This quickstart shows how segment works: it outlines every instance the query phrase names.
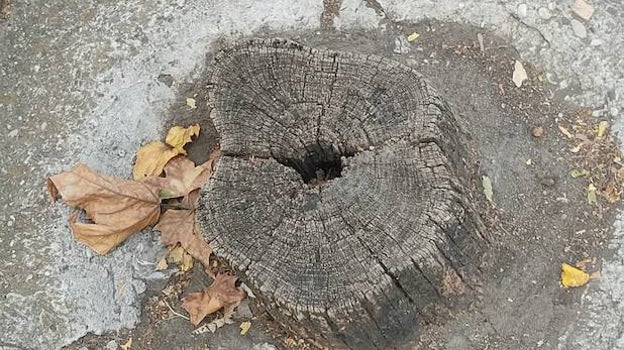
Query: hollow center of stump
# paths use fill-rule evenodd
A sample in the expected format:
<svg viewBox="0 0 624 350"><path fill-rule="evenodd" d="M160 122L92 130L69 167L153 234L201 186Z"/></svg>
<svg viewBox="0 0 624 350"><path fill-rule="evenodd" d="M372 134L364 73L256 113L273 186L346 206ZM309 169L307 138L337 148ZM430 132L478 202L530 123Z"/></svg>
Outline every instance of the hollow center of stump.
<svg viewBox="0 0 624 350"><path fill-rule="evenodd" d="M343 156L348 157L353 156L353 154L343 154L329 145L316 144L306 146L307 154L301 158L296 158L278 159L278 162L293 169L298 172L305 183L313 185L321 185L335 178L341 177L343 165L341 159Z"/></svg>

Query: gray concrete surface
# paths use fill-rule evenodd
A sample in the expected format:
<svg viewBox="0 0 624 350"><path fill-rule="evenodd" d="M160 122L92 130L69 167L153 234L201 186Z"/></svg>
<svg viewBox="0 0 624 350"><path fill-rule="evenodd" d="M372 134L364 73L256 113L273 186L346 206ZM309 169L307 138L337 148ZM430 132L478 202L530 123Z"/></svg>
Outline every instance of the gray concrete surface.
<svg viewBox="0 0 624 350"><path fill-rule="evenodd" d="M68 209L61 205L50 205L45 198L44 177L82 161L101 171L128 176L134 152L142 142L162 136L161 126L181 84L191 81L201 72L205 51L218 37L248 35L258 30L318 31L323 5L322 0L224 1L179 0L174 2L56 0L52 2L34 1L14 1L9 21L0 21L0 118L5 122L0 127L0 200L0 300L0 347L48 349L60 347L90 332L99 333L132 326L138 321L140 296L147 280L165 277L152 271L161 250L155 234L148 232L136 235L106 257L94 256L71 237L66 222ZM415 21L425 18L464 22L489 29L511 42L523 57L548 72L548 79L573 101L593 108L596 112L619 116L624 109L624 27L624 8L618 0L592 1L596 13L589 22L577 21L569 8L571 1L471 1L345 0L334 23L340 30L383 30L389 21ZM560 339L560 349L624 349L624 274L623 229L619 223L612 242L614 254L605 261L602 281L588 287L583 298L585 306L577 324ZM171 74L175 80L171 88L156 80L159 74ZM624 129L618 118L617 130Z"/></svg>

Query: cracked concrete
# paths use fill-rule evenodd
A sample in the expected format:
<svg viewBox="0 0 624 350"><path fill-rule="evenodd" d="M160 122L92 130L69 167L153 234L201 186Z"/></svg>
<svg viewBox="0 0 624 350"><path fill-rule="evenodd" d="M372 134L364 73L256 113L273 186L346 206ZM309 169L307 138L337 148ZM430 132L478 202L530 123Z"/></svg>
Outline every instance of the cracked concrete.
<svg viewBox="0 0 624 350"><path fill-rule="evenodd" d="M134 152L144 141L160 138L162 124L181 86L197 77L203 66L205 53L219 37L250 35L257 31L319 31L323 5L322 0L226 1L180 0L173 2L66 0L44 3L33 1L14 1L9 19L0 21L0 116L5 122L0 129L1 174L0 253L0 347L45 349L57 348L91 332L98 334L132 326L138 321L140 301L146 281L166 278L152 268L162 250L153 232L138 234L107 256L95 256L71 238L66 221L68 209L61 205L49 205L45 196L43 178L81 161L100 171L128 176ZM546 70L548 79L568 100L591 107L595 113L619 117L624 107L624 28L624 10L618 0L594 1L595 13L589 22L580 21L570 10L570 0L520 2L516 0L456 1L344 0L334 21L336 29L382 31L390 22L405 21L414 22L426 18L467 23L488 29L512 43L523 58ZM624 349L622 295L624 260L621 220L612 242L612 255L606 258L602 280L586 289L580 321L560 339L560 349ZM160 74L172 75L171 88L157 79ZM624 124L617 118L615 127L622 132Z"/></svg>

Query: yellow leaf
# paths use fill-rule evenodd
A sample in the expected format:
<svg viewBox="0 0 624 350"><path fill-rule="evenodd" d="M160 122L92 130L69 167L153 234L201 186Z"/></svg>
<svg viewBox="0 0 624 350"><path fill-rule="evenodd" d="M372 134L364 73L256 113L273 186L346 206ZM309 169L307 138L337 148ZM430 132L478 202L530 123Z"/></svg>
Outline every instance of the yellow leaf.
<svg viewBox="0 0 624 350"><path fill-rule="evenodd" d="M579 287L584 285L588 282L590 278L589 274L579 269L565 263L561 265L562 272L561 273L561 281L562 285L566 288Z"/></svg>
<svg viewBox="0 0 624 350"><path fill-rule="evenodd" d="M200 131L200 124L196 124L185 128L178 126L172 127L167 134L165 142L169 145L173 147L179 154L187 154L183 147L188 143L191 142L191 136L198 136Z"/></svg>
<svg viewBox="0 0 624 350"><path fill-rule="evenodd" d="M408 36L407 39L410 42L412 42L418 39L420 35L419 33L415 32L414 32Z"/></svg>
<svg viewBox="0 0 624 350"><path fill-rule="evenodd" d="M70 226L77 240L82 242L100 254L105 254L132 234L156 223L160 216L160 200L158 196L158 190L152 186L141 182L121 179L96 173L85 165L79 163L72 170L55 175L48 179L48 190L51 197L61 196L68 205L82 207L85 211L87 216L93 223L78 222L78 211L70 216Z"/></svg>
<svg viewBox="0 0 624 350"><path fill-rule="evenodd" d="M196 109L196 100L193 98L187 98L186 101L187 106L188 106L193 109Z"/></svg>
<svg viewBox="0 0 624 350"><path fill-rule="evenodd" d="M130 350L132 344L132 340L134 339L130 338L125 344L121 345L121 349L124 350Z"/></svg>
<svg viewBox="0 0 624 350"><path fill-rule="evenodd" d="M241 329L240 334L244 336L249 330L251 326L251 322L250 321L246 321L241 323L240 328Z"/></svg>
<svg viewBox="0 0 624 350"><path fill-rule="evenodd" d="M172 148L159 141L153 141L141 147L137 153L136 160L133 169L133 178L136 180L142 179L146 177L158 176L162 173L165 166L169 161L172 158L179 154L178 150Z"/></svg>
<svg viewBox="0 0 624 350"><path fill-rule="evenodd" d="M193 268L194 262L192 256L181 246L177 246L171 250L166 260L170 263L178 265L180 271L185 272L190 270Z"/></svg>

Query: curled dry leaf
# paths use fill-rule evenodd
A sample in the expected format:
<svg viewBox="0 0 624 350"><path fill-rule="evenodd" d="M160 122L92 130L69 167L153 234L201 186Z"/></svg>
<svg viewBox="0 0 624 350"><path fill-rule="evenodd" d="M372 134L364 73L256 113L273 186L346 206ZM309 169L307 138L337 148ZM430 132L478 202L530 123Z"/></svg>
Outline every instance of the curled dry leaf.
<svg viewBox="0 0 624 350"><path fill-rule="evenodd" d="M79 163L72 170L49 177L47 185L50 196L56 198L59 194L67 204L83 208L87 216L94 223L83 223L77 221L78 213L74 213L70 218L70 225L76 238L100 254L105 254L122 242L130 235L144 228L157 222L160 216L160 202L157 189L152 186L141 182L121 179L96 173L85 165Z"/></svg>
<svg viewBox="0 0 624 350"><path fill-rule="evenodd" d="M141 147L137 153L136 160L133 169L133 178L137 180L153 176L158 176L162 173L165 166L171 159L180 153L178 151L159 141L153 141Z"/></svg>
<svg viewBox="0 0 624 350"><path fill-rule="evenodd" d="M163 244L168 246L179 244L193 257L202 263L205 268L209 268L209 259L212 252L211 248L202 238L196 226L195 222L194 211L188 210L173 210L169 209L163 214L155 228L162 233L161 239Z"/></svg>
<svg viewBox="0 0 624 350"><path fill-rule="evenodd" d="M167 134L165 142L169 145L173 147L179 154L187 154L183 147L191 141L192 136L198 136L200 132L200 124L196 124L185 128L178 126L172 127Z"/></svg>
<svg viewBox="0 0 624 350"><path fill-rule="evenodd" d="M189 294L184 300L182 306L190 315L191 324L198 325L206 316L215 312L221 309L238 303L245 298L245 292L235 286L237 280L237 276L221 275L217 275L212 285L200 292Z"/></svg>
<svg viewBox="0 0 624 350"><path fill-rule="evenodd" d="M245 321L240 324L240 330L241 328L240 334L244 336L244 335L248 334L247 333L251 327L251 322L249 321Z"/></svg>

